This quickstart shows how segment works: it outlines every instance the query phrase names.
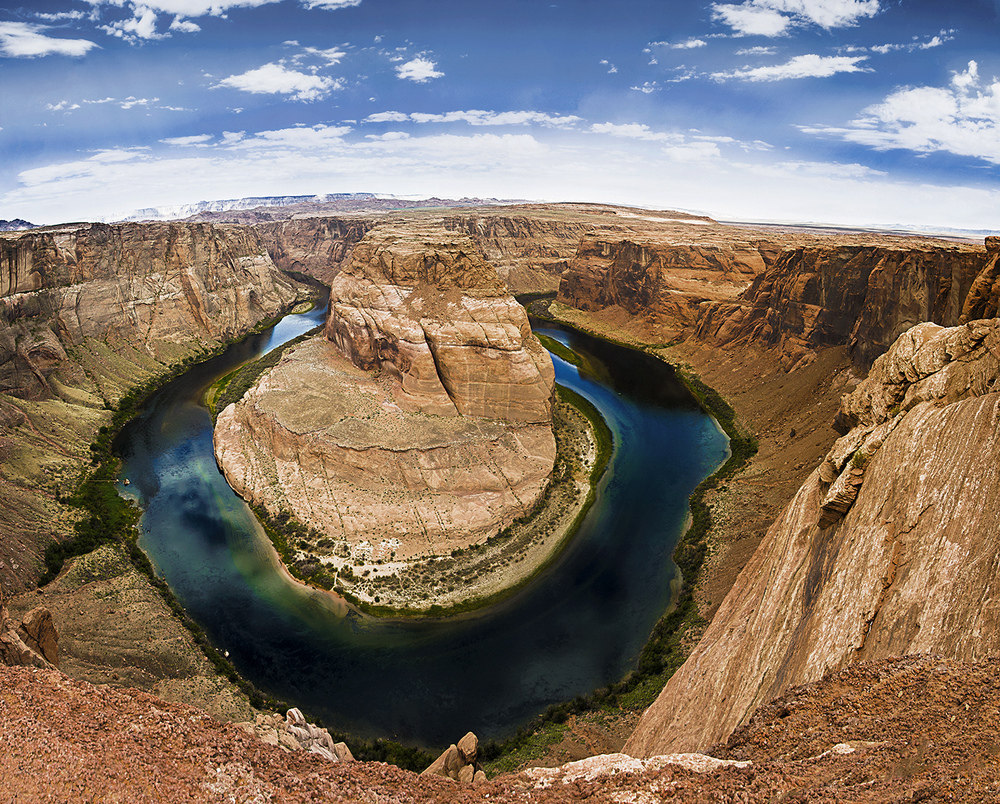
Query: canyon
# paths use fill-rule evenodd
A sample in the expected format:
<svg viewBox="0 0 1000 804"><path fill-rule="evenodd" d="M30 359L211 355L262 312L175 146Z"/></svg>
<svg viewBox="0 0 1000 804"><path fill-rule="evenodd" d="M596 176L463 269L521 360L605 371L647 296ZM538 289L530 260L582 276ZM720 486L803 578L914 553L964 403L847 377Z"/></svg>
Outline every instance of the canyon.
<svg viewBox="0 0 1000 804"><path fill-rule="evenodd" d="M995 506L997 381L1000 376L1000 243L725 224L679 213L584 205L519 206L272 218L254 226L173 223L61 226L0 236L0 453L2 457L0 585L9 590L12 625L44 602L60 633L60 666L79 682L40 669L4 679L17 694L0 708L4 722L44 722L92 682L141 687L179 703L196 703L224 720L253 719L244 697L212 676L186 631L113 546L70 561L60 578L39 592L27 591L39 575L45 546L72 534L76 513L63 501L112 407L132 390L236 337L310 296L302 278L331 285L331 309L324 331L295 346L217 421L216 454L233 487L273 512L287 509L336 545L352 540L410 557L467 546L501 529L538 500L554 462L552 367L511 293L557 293L539 308L556 320L640 348L699 376L731 402L740 424L761 443L745 470L706 493L712 516L705 567L692 582L698 614L679 636L689 654L624 744L606 745L633 758L598 757L554 771L531 770L460 794L467 800L618 800L670 794L683 801L714 793L734 799L809 792L874 801L925 793L930 800L985 791L987 756L972 758L970 746L991 735L998 623L993 580L1000 557ZM449 780L419 780L382 765L327 769L243 743L222 727L135 693L100 687L101 706L155 707L207 730L195 739L232 754L189 788L241 783L276 791L293 776L350 801L364 779L415 801L454 796ZM161 616L190 667L176 677L151 667L150 650L105 640L100 652L78 632L102 633L101 610L147 626ZM95 752L62 735L60 748L73 768ZM385 526L391 521L415 536L409 543Z"/></svg>

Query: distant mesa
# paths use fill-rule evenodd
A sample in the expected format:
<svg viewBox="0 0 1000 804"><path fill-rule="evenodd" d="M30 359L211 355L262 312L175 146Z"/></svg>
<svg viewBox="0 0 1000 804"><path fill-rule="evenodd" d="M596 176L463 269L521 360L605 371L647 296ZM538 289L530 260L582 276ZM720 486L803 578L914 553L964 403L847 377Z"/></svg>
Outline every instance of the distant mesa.
<svg viewBox="0 0 1000 804"><path fill-rule="evenodd" d="M287 219L297 215L334 214L348 212L382 212L426 208L458 208L510 204L519 202L511 200L473 198L445 199L435 197L420 199L402 198L394 196L360 192L356 193L333 193L312 195L250 197L199 202L188 204L143 208L121 215L113 215L106 218L109 222L128 222L170 220L188 220L202 222L253 224L266 221Z"/></svg>

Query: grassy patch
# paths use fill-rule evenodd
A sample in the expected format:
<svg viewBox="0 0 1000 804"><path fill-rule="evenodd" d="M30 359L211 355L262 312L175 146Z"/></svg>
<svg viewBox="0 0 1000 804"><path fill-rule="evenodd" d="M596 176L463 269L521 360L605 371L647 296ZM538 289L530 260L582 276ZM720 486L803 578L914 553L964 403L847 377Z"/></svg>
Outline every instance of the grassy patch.
<svg viewBox="0 0 1000 804"><path fill-rule="evenodd" d="M215 422L219 413L229 405L239 401L265 371L277 365L285 351L322 331L322 326L316 327L261 356L234 369L211 384L205 392L203 399Z"/></svg>
<svg viewBox="0 0 1000 804"><path fill-rule="evenodd" d="M565 361L579 368L583 366L583 361L579 355L571 349L557 340L542 333L535 333L536 337L545 349Z"/></svg>

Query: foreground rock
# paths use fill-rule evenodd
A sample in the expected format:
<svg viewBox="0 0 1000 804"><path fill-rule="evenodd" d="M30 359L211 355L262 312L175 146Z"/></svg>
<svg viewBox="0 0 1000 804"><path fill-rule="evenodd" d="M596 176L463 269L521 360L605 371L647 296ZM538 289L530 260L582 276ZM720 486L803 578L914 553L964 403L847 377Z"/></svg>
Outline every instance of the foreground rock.
<svg viewBox="0 0 1000 804"><path fill-rule="evenodd" d="M4 604L2 590L0 590L0 664L11 666L31 666L45 668L57 668L59 664L58 647L58 637L51 614L45 607L39 606L31 610L23 619L20 624L15 623Z"/></svg>
<svg viewBox="0 0 1000 804"><path fill-rule="evenodd" d="M463 785L478 785L488 780L485 773L478 761L478 739L474 733L469 732L456 744L451 745L420 775L433 775L451 779Z"/></svg>
<svg viewBox="0 0 1000 804"><path fill-rule="evenodd" d="M351 264L335 279L326 333L287 352L276 368L265 374L240 402L220 413L215 433L216 456L231 485L242 495L276 513L284 509L329 540L316 548L330 556L339 548L384 559L446 553L492 535L531 508L544 489L555 458L551 405L554 374L548 355L531 333L525 313L468 238L434 229L382 229L371 232L355 248Z"/></svg>
<svg viewBox="0 0 1000 804"><path fill-rule="evenodd" d="M814 684L796 688L767 706L726 743L705 754L666 755L640 760L619 754L593 757L556 768L534 769L465 787L433 774L417 775L383 763L331 761L307 751L285 751L235 727L223 725L193 708L167 703L140 692L91 686L42 669L0 667L0 773L7 797L21 801L72 801L88 799L130 802L230 801L439 802L589 802L593 804L665 801L689 802L793 800L875 802L992 800L997 777L991 747L1000 742L996 713L1000 704L1000 667L996 658L978 663L948 663L932 656L861 664Z"/></svg>
<svg viewBox="0 0 1000 804"><path fill-rule="evenodd" d="M345 742L334 742L328 730L308 722L299 708L293 708L288 710L284 718L279 714L259 713L254 721L236 724L249 733L255 735L265 743L279 747L287 751L304 750L321 756L331 762L351 762L355 759Z"/></svg>
<svg viewBox="0 0 1000 804"><path fill-rule="evenodd" d="M1000 442L997 425L1000 414L1000 319L990 319L948 329L925 323L905 333L874 365L868 378L843 400L839 421L847 431L786 507L736 581L698 646L648 711L624 750L638 756L707 747L747 720L757 707L794 685L810 681L856 661L930 651L958 660L975 660L1000 650L1000 603L994 594L995 568L1000 560L1000 511L993 492L1000 486Z"/></svg>

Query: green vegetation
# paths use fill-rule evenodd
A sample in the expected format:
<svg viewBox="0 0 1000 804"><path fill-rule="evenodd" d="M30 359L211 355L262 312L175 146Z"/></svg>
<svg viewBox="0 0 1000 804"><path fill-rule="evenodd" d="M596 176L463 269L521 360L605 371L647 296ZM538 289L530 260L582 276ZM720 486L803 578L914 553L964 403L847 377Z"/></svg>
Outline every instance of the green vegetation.
<svg viewBox="0 0 1000 804"><path fill-rule="evenodd" d="M577 353L565 345L553 338L542 333L535 333L537 338L544 348L561 359L579 368L583 366L583 361Z"/></svg>
<svg viewBox="0 0 1000 804"><path fill-rule="evenodd" d="M859 449L853 453L850 462L850 467L863 471L866 467L870 459L870 455Z"/></svg>
<svg viewBox="0 0 1000 804"><path fill-rule="evenodd" d="M316 327L311 330L274 349L257 359L242 364L211 384L205 392L203 399L212 416L213 422L217 420L218 414L229 405L239 401L265 371L276 366L285 351L319 333L323 327Z"/></svg>

